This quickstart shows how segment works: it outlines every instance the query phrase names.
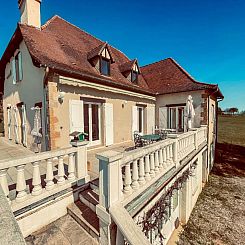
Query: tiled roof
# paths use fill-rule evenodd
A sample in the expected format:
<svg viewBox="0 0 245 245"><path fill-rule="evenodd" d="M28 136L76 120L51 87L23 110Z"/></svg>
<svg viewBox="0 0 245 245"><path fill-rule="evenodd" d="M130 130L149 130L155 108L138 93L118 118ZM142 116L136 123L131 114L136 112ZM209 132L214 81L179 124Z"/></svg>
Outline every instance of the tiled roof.
<svg viewBox="0 0 245 245"><path fill-rule="evenodd" d="M179 65L176 61L171 58L167 58L167 59L147 65L141 68L142 73L149 86L155 93L160 94L164 94L180 92L188 91L203 90L212 90L214 91L219 89L217 85L198 82Z"/></svg>
<svg viewBox="0 0 245 245"><path fill-rule="evenodd" d="M122 73L127 72L125 71L130 71L133 67L133 66L137 60L135 59L128 61L123 64L121 64L119 68Z"/></svg>
<svg viewBox="0 0 245 245"><path fill-rule="evenodd" d="M147 93L151 93L146 82L142 76L139 77L138 86L133 84L125 78L119 69L119 66L130 60L121 52L113 47L108 47L115 62L111 66L111 72L110 77L101 75L88 61L88 54L93 55L101 50L106 43L83 31L59 17L55 16L45 25L40 30L31 26L19 24L23 38L34 61L39 64L47 66L54 69L59 72L78 77L93 77L93 80L99 79L99 80L109 84L117 85L121 87L126 87L129 89L136 90Z"/></svg>
<svg viewBox="0 0 245 245"><path fill-rule="evenodd" d="M5 67L12 55L15 49L23 38L35 65L40 66L48 67L61 75L88 80L94 82L142 93L151 95L187 91L207 89L215 90L219 86L197 82L172 59L170 58L142 67L138 79L138 83L134 84L123 75L123 71L130 70L137 60L131 60L119 50L96 38L84 31L57 16L52 17L41 29L22 24L18 24L17 28L0 62L0 92L3 88L4 74ZM111 66L110 76L101 75L88 60L99 54L106 45L113 59Z"/></svg>

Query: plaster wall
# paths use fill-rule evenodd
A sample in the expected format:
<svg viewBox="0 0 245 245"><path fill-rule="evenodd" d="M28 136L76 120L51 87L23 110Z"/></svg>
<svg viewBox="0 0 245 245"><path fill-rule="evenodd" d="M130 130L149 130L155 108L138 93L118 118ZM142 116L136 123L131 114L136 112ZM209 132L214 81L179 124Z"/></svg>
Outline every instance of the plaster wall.
<svg viewBox="0 0 245 245"><path fill-rule="evenodd" d="M7 109L8 105L15 106L22 101L26 105L27 127L27 140L28 148L31 148L33 142L33 138L30 133L33 128L34 118L34 113L31 109L36 103L43 102L43 81L45 73L44 69L35 67L33 64L31 57L27 48L23 40L20 45L18 50L16 50L15 54L21 51L22 55L23 79L22 81L16 84L13 84L13 75L11 69L11 62L14 58L13 56L10 61L7 65L5 71L4 95L3 96L4 122L5 137L8 137L7 113ZM14 142L14 123L13 110L12 112L11 135ZM19 132L21 129L19 125ZM19 120L20 125L20 117Z"/></svg>
<svg viewBox="0 0 245 245"><path fill-rule="evenodd" d="M156 125L159 126L159 108L161 107L165 107L166 105L173 104L179 104L186 103L186 102L188 95L191 95L193 98L193 103L195 111L194 126L195 127L199 127L201 123L202 119L202 114L201 116L202 108L202 104L203 100L202 95L202 91L188 91L190 92L173 93L169 94L159 95L156 97Z"/></svg>
<svg viewBox="0 0 245 245"><path fill-rule="evenodd" d="M132 140L132 107L138 104L142 104L146 106L144 110L144 133L147 133L147 107L155 107L154 100L141 98L141 96L130 96L126 94L122 94L111 92L109 88L105 91L93 88L74 86L59 83L59 79L57 77L48 83L50 110L50 120L52 123L52 116L54 119L52 125L53 129L50 129L50 135L52 144L51 149L69 146L70 136L69 138L70 129L69 106L69 100L79 100L84 97L93 99L102 100L106 103L109 103L113 105L113 130L114 144L129 142ZM101 111L101 136L102 140L101 144L104 145L105 141L105 136L104 119L105 115L103 103L102 102ZM58 103L58 94L60 91L65 92L63 103ZM150 119L154 121L154 118Z"/></svg>

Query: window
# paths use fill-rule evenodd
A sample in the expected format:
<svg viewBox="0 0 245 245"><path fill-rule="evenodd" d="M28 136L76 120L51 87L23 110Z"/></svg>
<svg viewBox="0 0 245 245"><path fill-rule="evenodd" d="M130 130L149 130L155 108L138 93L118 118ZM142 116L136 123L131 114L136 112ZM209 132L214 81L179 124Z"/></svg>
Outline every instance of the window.
<svg viewBox="0 0 245 245"><path fill-rule="evenodd" d="M131 82L136 83L137 83L138 79L138 72L133 70L132 70L131 75Z"/></svg>
<svg viewBox="0 0 245 245"><path fill-rule="evenodd" d="M144 109L143 107L139 107L137 108L138 114L138 129L139 133L142 133L143 135L144 129Z"/></svg>
<svg viewBox="0 0 245 245"><path fill-rule="evenodd" d="M22 54L20 51L14 58L12 61L12 70L13 80L13 84L15 84L23 80L23 76L22 61Z"/></svg>
<svg viewBox="0 0 245 245"><path fill-rule="evenodd" d="M168 112L168 127L171 129L176 129L181 132L184 131L184 107L169 107Z"/></svg>
<svg viewBox="0 0 245 245"><path fill-rule="evenodd" d="M110 60L103 57L101 57L100 64L100 70L101 74L108 76L110 75Z"/></svg>

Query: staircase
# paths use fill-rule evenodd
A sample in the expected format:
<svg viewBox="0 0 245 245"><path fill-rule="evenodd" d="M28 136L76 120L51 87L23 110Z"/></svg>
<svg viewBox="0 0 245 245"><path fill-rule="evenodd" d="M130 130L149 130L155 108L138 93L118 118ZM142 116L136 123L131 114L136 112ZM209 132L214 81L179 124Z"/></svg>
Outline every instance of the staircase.
<svg viewBox="0 0 245 245"><path fill-rule="evenodd" d="M89 183L88 187L84 190L79 193L79 200L69 206L68 207L68 214L84 229L94 238L98 241L99 241L99 220L96 214L96 206L99 202L99 179L95 179Z"/></svg>

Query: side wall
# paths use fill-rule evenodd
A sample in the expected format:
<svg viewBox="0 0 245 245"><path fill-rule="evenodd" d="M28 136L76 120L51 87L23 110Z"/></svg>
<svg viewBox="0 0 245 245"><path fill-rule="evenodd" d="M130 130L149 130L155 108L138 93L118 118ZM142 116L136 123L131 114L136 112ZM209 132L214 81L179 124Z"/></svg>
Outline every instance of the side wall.
<svg viewBox="0 0 245 245"><path fill-rule="evenodd" d="M27 140L28 148L31 148L33 143L33 138L30 133L33 128L34 118L34 113L31 109L36 103L43 102L43 81L45 73L44 69L38 68L34 66L31 57L27 48L24 42L22 40L18 50L14 53L18 53L20 50L22 54L23 80L17 84L13 84L13 75L11 69L11 61L13 60L13 56L10 61L7 65L5 71L5 79L3 100L4 118L4 124L5 136L8 137L7 112L7 106L15 106L22 101L26 105L27 125ZM13 112L12 114L11 133L14 142L14 125ZM19 131L21 130L21 126L19 121Z"/></svg>
<svg viewBox="0 0 245 245"><path fill-rule="evenodd" d="M193 103L195 111L194 127L200 127L200 126L202 123L203 117L202 113L204 109L203 110L202 104L204 101L204 99L202 97L202 93L204 93L204 91L191 91L189 92L173 93L169 94L159 95L156 97L156 125L159 126L159 108L167 105L174 104L179 104L186 103L186 102L188 95L191 95L193 98Z"/></svg>

